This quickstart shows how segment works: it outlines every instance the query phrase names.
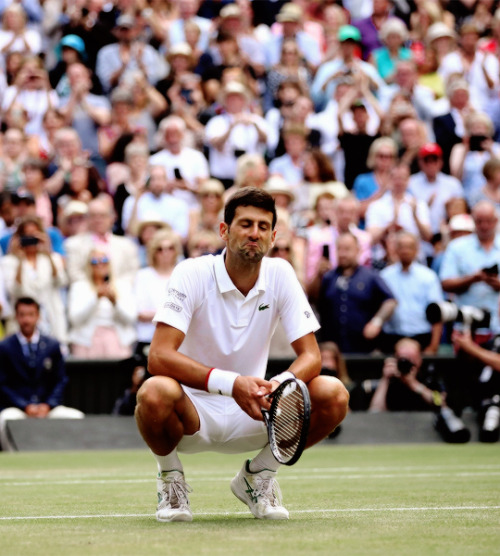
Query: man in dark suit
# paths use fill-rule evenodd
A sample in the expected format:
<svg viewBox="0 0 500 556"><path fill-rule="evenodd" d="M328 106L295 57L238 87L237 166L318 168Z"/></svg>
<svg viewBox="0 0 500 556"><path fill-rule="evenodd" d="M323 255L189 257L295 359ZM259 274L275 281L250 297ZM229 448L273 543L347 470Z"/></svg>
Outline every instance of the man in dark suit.
<svg viewBox="0 0 500 556"><path fill-rule="evenodd" d="M6 424L7 420L31 418L83 418L83 413L78 410L61 405L64 390L67 380L63 358L58 340L40 334L37 325L39 318L39 304L33 298L25 297L18 299L15 305L15 313L19 328L19 332L8 337L0 343L0 442L3 450L14 450L15 446L8 434Z"/></svg>
<svg viewBox="0 0 500 556"><path fill-rule="evenodd" d="M467 82L461 79L454 79L447 88L447 94L451 111L433 119L433 129L435 136L436 142L441 148L443 152L443 172L448 174L450 173L449 162L450 154L452 149L455 144L462 142L463 136L465 132L465 118L472 110L469 100L469 90Z"/></svg>

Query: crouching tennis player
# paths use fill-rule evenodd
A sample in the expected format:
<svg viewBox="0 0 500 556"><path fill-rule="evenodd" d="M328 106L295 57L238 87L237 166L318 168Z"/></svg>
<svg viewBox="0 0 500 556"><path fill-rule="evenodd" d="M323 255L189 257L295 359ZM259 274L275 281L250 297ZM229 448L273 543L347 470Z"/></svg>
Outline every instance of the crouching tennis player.
<svg viewBox="0 0 500 556"><path fill-rule="evenodd" d="M188 496L189 490L178 454L211 451L238 453L261 450L252 460L246 461L230 485L235 496L247 505L254 516L261 519L288 519L290 513L283 507L276 476L279 465L271 453L261 409L269 409L268 394L292 374L307 383L311 400L311 417L307 447L315 444L330 434L346 415L349 396L341 382L330 376L319 376L321 365L320 354L314 334L319 325L290 264L282 259L265 257L275 239L276 210L272 197L261 189L243 188L233 195L226 204L219 233L227 246L222 254L185 260L176 266L169 281L167 295L155 317L156 329L149 352L149 370L152 375L139 390L136 417L140 432L156 458L158 466L158 504L156 516L159 521L192 521ZM265 377L270 341L279 318L282 322L288 338L297 356L288 370L267 381Z"/></svg>

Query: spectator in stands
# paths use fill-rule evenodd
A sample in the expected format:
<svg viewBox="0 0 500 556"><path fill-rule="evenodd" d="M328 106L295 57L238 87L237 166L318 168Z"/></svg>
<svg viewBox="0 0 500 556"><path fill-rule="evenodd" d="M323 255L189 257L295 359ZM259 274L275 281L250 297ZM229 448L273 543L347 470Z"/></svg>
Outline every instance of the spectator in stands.
<svg viewBox="0 0 500 556"><path fill-rule="evenodd" d="M7 421L28 418L50 418L77 419L85 417L82 412L62 405L64 390L67 380L60 344L56 339L43 333L38 326L40 315L40 305L31 297L21 297L16 302L15 309L19 332L8 337L0 343L0 444L3 451L16 450L7 430Z"/></svg>
<svg viewBox="0 0 500 556"><path fill-rule="evenodd" d="M282 49L283 42L287 39L294 39L299 47L301 55L313 71L318 67L321 61L321 54L319 42L314 38L303 30L304 13L301 7L297 4L292 2L284 3L276 17L276 21L282 24L282 32L272 38L265 46L267 57L267 64L269 68L278 63Z"/></svg>
<svg viewBox="0 0 500 556"><path fill-rule="evenodd" d="M500 90L500 65L496 56L479 48L478 42L479 38L479 33L475 24L471 22L464 22L459 31L460 37L458 50L450 53L442 59L439 70L445 82L453 75L458 73L463 75L468 84L472 103L480 110L492 117L496 117L500 101L498 97Z"/></svg>
<svg viewBox="0 0 500 556"><path fill-rule="evenodd" d="M469 87L466 81L460 77L456 79L451 79L446 88L446 95L449 105L449 110L433 119L433 130L437 144L443 149L443 172L450 174L450 155L455 144L461 143L463 138L466 133L465 126L466 119L473 109L470 103Z"/></svg>
<svg viewBox="0 0 500 556"><path fill-rule="evenodd" d="M285 152L283 155L273 159L269 165L269 174L280 174L290 186L295 194L303 180L303 170L305 155L307 144L308 130L302 125L290 122L283 129L282 134L285 148Z"/></svg>
<svg viewBox="0 0 500 556"><path fill-rule="evenodd" d="M74 357L88 359L110 358L115 359L124 359L131 356L136 336L137 308L131 282L126 276L115 275L111 268L109 255L95 247L90 251L86 265L86 277L71 283L68 294L69 338L71 353Z"/></svg>
<svg viewBox="0 0 500 556"><path fill-rule="evenodd" d="M281 48L281 56L279 62L272 67L267 75L267 86L268 102L280 98L280 85L284 82L296 83L300 92L307 91L311 83L311 73L304 60L301 56L299 47L295 39L284 39Z"/></svg>
<svg viewBox="0 0 500 556"><path fill-rule="evenodd" d="M149 162L150 166L162 166L165 170L170 190L173 196L185 202L192 208L197 206L196 194L201 183L209 177L209 170L207 160L200 151L186 145L186 122L178 116L172 114L160 122L159 131L162 137L163 149L150 157Z"/></svg>
<svg viewBox="0 0 500 556"><path fill-rule="evenodd" d="M486 114L473 112L466 117L465 124L465 133L462 142L455 145L452 150L450 156L450 164L451 174L461 181L464 191L464 195L470 204L472 196L479 189L483 186L485 180L482 170L486 161L493 157L500 158L500 143L493 142L494 129L491 120Z"/></svg>
<svg viewBox="0 0 500 556"><path fill-rule="evenodd" d="M118 42L104 46L98 51L96 65L96 73L105 92L108 93L119 84L120 80L131 70L139 70L144 73L149 83L154 86L166 73L166 67L165 62L157 50L150 45L143 42L139 39L140 28L135 18L127 14L122 14L117 18L114 32Z"/></svg>
<svg viewBox="0 0 500 556"><path fill-rule="evenodd" d="M26 13L21 4L16 3L12 3L3 11L2 18L2 28L0 31L0 51L5 61L5 57L8 53L15 52L19 52L25 55L36 55L40 53L42 49L42 38L39 32L35 29L26 27Z"/></svg>
<svg viewBox="0 0 500 556"><path fill-rule="evenodd" d="M66 70L70 94L62 99L60 105L60 110L64 117L66 125L75 129L82 143L82 148L89 152L92 160L96 162L101 160L99 156L99 148L97 131L99 127L109 125L111 117L111 109L108 99L104 96L91 93L92 85L90 70L81 63L72 63Z"/></svg>
<svg viewBox="0 0 500 556"><path fill-rule="evenodd" d="M409 232L402 231L397 233L395 240L395 249L399 262L384 268L381 272L381 276L394 294L398 303L391 317L384 325L384 350L387 354L392 352L397 341L404 337L412 338L418 341L424 354L437 354L440 345L443 329L442 323L430 324L426 317L426 308L431 303L441 303L444 299L441 284L436 273L416 260L419 248L418 238Z"/></svg>
<svg viewBox="0 0 500 556"><path fill-rule="evenodd" d="M401 20L394 18L390 18L385 21L380 28L379 35L380 40L385 44L382 47L374 49L371 53L368 59L376 68L381 77L388 83L393 82L397 62L400 60L407 60L412 58L412 51L404 46L408 38L408 30L405 24Z"/></svg>
<svg viewBox="0 0 500 556"><path fill-rule="evenodd" d="M392 0L373 0L373 8L370 16L356 21L354 21L354 25L358 28L361 36L362 55L364 60L368 60L371 54L375 49L383 47L381 32L384 24L389 20L392 4Z"/></svg>
<svg viewBox="0 0 500 556"><path fill-rule="evenodd" d="M129 416L133 416L135 411L136 403L136 394L143 382L148 378L147 367L147 359L144 357L138 356L134 356L125 363L129 363L133 366L131 374L131 381L130 385L116 401L112 410L112 415Z"/></svg>
<svg viewBox="0 0 500 556"><path fill-rule="evenodd" d="M15 128L8 128L3 135L2 148L2 155L0 159L0 168L2 189L7 191L14 192L22 185L23 181L22 168L24 162L28 155L27 150L27 143L25 134L23 130Z"/></svg>
<svg viewBox="0 0 500 556"><path fill-rule="evenodd" d="M216 254L221 252L221 239L219 233L216 233L210 230L202 230L197 232L196 232L189 238L187 246L187 257L193 258L208 254Z"/></svg>
<svg viewBox="0 0 500 556"><path fill-rule="evenodd" d="M8 87L3 96L2 103L2 111L4 119L8 118L9 112L17 108L21 107L25 109L28 115L28 120L23 130L29 135L43 135L43 128L42 124L43 116L47 110L58 106L58 98L57 94L51 87L48 77L48 73L44 67L41 58L33 56L23 58L21 66L15 78L14 84Z"/></svg>
<svg viewBox="0 0 500 556"><path fill-rule="evenodd" d="M320 342L319 347L321 355L322 367L321 373L335 376L341 381L348 390L352 387L353 382L348 373L346 362L339 348L335 342L327 341L325 342Z"/></svg>
<svg viewBox="0 0 500 556"><path fill-rule="evenodd" d="M494 203L498 211L500 208L500 158L492 158L487 161L483 167L483 174L486 181L483 187L471 195L470 202L472 207L481 200L488 200Z"/></svg>
<svg viewBox="0 0 500 556"><path fill-rule="evenodd" d="M369 150L366 164L372 171L365 174L360 174L355 180L353 186L353 190L356 197L360 202L360 217L364 218L369 205L373 202L379 199L389 190L390 176L391 170L395 164L397 159L398 150L396 142L392 138L386 137L380 137L373 142Z"/></svg>
<svg viewBox="0 0 500 556"><path fill-rule="evenodd" d="M238 157L245 153L252 154L256 153L263 154L267 138L267 125L264 119L248 110L249 93L246 87L237 82L230 82L224 88L222 94L222 102L226 112L212 118L207 124L205 139L209 149L209 159L210 175L220 180L227 189L233 184L237 161Z"/></svg>
<svg viewBox="0 0 500 556"><path fill-rule="evenodd" d="M53 251L49 238L40 219L28 216L22 219L18 224L9 246L9 251L0 261L4 276L6 289L10 300L13 306L17 299L24 297L32 297L38 302L42 309L40 324L41 329L47 334L57 338L60 343L67 343L67 325L61 289L67 285L67 278L64 267L64 262L61 255ZM8 322L8 331L12 331L15 326L16 322Z"/></svg>
<svg viewBox="0 0 500 556"><path fill-rule="evenodd" d="M351 195L336 200L323 194L318 197L316 204L316 212L320 218L319 223L306 230L307 236L306 278L308 284L315 279L316 273L322 274L338 265L336 241L341 234L349 232L356 236L359 246L359 255L358 260L360 265L368 266L371 261L371 237L369 233L359 228L359 203L356 198Z"/></svg>
<svg viewBox="0 0 500 556"><path fill-rule="evenodd" d="M446 217L446 204L449 199L463 197L463 189L459 181L455 178L442 173L443 161L443 152L440 146L434 143L426 143L420 149L418 155L420 171L410 177L408 190L415 198L426 202L429 207L430 213L432 234L441 232L441 226Z"/></svg>
<svg viewBox="0 0 500 556"><path fill-rule="evenodd" d="M88 228L88 204L82 201L75 200L71 200L63 207L60 217L58 221L58 225L65 239L75 235L87 232Z"/></svg>
<svg viewBox="0 0 500 556"><path fill-rule="evenodd" d="M341 148L344 154L345 165L344 172L344 182L347 188L352 189L356 176L368 172L368 167L362 163L367 159L370 147L377 137L379 133L371 133L368 127L370 115L368 111L369 105L379 121L383 118L383 114L377 101L369 89L368 78L360 73L355 78L355 86L348 91L339 103L337 116L338 128L338 137ZM345 129L343 121L344 115L349 109L352 113L353 129L349 130Z"/></svg>
<svg viewBox="0 0 500 556"><path fill-rule="evenodd" d="M224 195L224 187L219 180L212 179L208 179L201 184L198 192L199 206L191 211L190 216L189 232L188 237L190 238L197 232L204 230L210 230L218 234L220 222L222 221L222 211L224 203L223 197Z"/></svg>
<svg viewBox="0 0 500 556"><path fill-rule="evenodd" d="M418 200L408 193L409 169L406 164L399 163L391 170L389 190L384 196L370 204L366 214L366 228L372 237L372 242L374 246L378 244L390 234L404 229L416 235L421 243L430 241L432 235L431 228L429 207L425 201ZM381 258L380 253L375 253L374 258ZM422 261L424 256L421 250L419 256Z"/></svg>
<svg viewBox="0 0 500 556"><path fill-rule="evenodd" d="M438 66L438 67L445 56L453 51L456 47L456 42L457 36L453 28L441 21L437 21L429 26L425 35L425 42L428 48L434 52Z"/></svg>
<svg viewBox="0 0 500 556"><path fill-rule="evenodd" d="M475 233L457 239L449 243L444 253L439 274L444 292L455 294L454 301L458 306L470 305L491 311L491 322L490 327L494 334L500 334L500 326L498 312L500 281L497 274L485 272L484 269L500 263L500 236L497 231L498 217L494 204L489 201L484 200L478 202L472 209L472 215L475 225Z"/></svg>
<svg viewBox="0 0 500 556"><path fill-rule="evenodd" d="M398 154L401 161L409 166L412 175L420 171L418 153L423 145L428 142L427 130L424 124L416 118L409 117L401 120L398 127L400 138L400 146Z"/></svg>
<svg viewBox="0 0 500 556"><path fill-rule="evenodd" d="M152 322L160 301L166 294L169 277L182 254L182 245L177 234L170 230L165 229L156 231L147 246L148 266L139 270L134 283L134 294L137 301L137 342L135 353L146 358L156 325Z"/></svg>
<svg viewBox="0 0 500 556"><path fill-rule="evenodd" d="M134 196L139 189L143 187L148 178L149 166L148 168L149 150L146 144L141 142L131 142L126 147L124 152L126 168L122 176L115 174L119 183L115 184L111 187L108 181L108 188L114 190L113 197L114 206L117 218L115 225L116 234L123 235L124 231L122 225L122 211L125 200L130 196Z"/></svg>
<svg viewBox="0 0 500 556"><path fill-rule="evenodd" d="M189 207L186 202L172 195L172 189L167 179L164 166L156 165L151 167L149 179L134 197L130 196L125 201L122 214L122 224L127 234L135 236L137 232L137 225L146 216L155 215L156 220L169 224L172 228L183 240L187 239L189 228Z"/></svg>
<svg viewBox="0 0 500 556"><path fill-rule="evenodd" d="M399 340L395 347L394 356L386 358L384 362L383 373L372 399L369 410L374 412L387 411L425 411L431 410L436 411L434 426L446 442L457 443L467 443L470 439L470 432L462 421L446 403L446 396L444 388L432 373L424 368L420 345L417 341L407 338Z"/></svg>
<svg viewBox="0 0 500 556"><path fill-rule="evenodd" d="M351 25L344 25L339 30L338 37L340 44L340 53L338 57L332 60L322 63L318 69L311 86L311 97L318 111L324 108L329 99L331 99L340 79L362 72L370 78L370 87L376 90L379 95L385 87L385 82L380 76L375 68L370 64L361 60L356 57L356 50L361 39L361 35L358 29Z"/></svg>
<svg viewBox="0 0 500 556"><path fill-rule="evenodd" d="M320 318L321 328L321 339L335 341L343 354L350 353L370 353L379 347L379 338L383 325L391 316L397 303L391 291L376 271L370 268L359 265L359 246L357 238L348 231L338 236L336 244L338 267L323 274L323 268L319 270L316 280L309 289L309 295L316 303Z"/></svg>
<svg viewBox="0 0 500 556"><path fill-rule="evenodd" d="M181 42L186 42L185 27L190 22L194 22L200 28L200 35L197 47L205 52L208 47L210 35L212 28L212 22L208 19L197 15L201 4L200 0L180 0L175 4L178 9L177 18L170 22L166 39L167 46L173 46Z"/></svg>
<svg viewBox="0 0 500 556"><path fill-rule="evenodd" d="M98 248L109 256L111 271L115 276L127 279L132 282L139 267L137 248L133 241L128 238L123 238L112 233L115 218L112 199L106 195L102 194L88 203L88 231L69 238L64 242L67 254L67 270L70 283L85 279L88 265L89 255L93 249Z"/></svg>
<svg viewBox="0 0 500 556"><path fill-rule="evenodd" d="M390 104L391 99L398 93L404 93L409 96L411 102L417 113L419 119L427 123L432 122L437 110L434 94L432 90L424 86L419 84L417 66L414 60L402 60L396 63L396 70L394 76L394 82L383 89L379 97L380 103L383 110L387 110Z"/></svg>

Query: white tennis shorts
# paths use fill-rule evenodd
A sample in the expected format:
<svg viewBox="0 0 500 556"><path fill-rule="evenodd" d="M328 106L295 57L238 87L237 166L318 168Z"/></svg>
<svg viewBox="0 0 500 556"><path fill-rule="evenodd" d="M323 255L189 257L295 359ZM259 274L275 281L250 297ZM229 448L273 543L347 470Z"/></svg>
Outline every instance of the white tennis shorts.
<svg viewBox="0 0 500 556"><path fill-rule="evenodd" d="M240 453L262 449L268 442L267 429L263 421L256 421L243 411L233 398L215 395L198 395L192 389L183 388L197 410L200 420L200 429L194 435L185 435L177 446L177 450L182 453L194 453L208 451L227 453Z"/></svg>

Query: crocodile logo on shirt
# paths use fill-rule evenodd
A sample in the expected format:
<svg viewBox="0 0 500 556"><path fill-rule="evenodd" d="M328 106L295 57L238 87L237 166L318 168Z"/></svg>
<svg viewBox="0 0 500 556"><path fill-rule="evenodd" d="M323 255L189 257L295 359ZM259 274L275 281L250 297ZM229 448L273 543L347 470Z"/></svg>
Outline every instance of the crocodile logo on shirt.
<svg viewBox="0 0 500 556"><path fill-rule="evenodd" d="M268 309L269 309L269 304L265 304L261 303L263 304L259 305L258 310L261 311Z"/></svg>

